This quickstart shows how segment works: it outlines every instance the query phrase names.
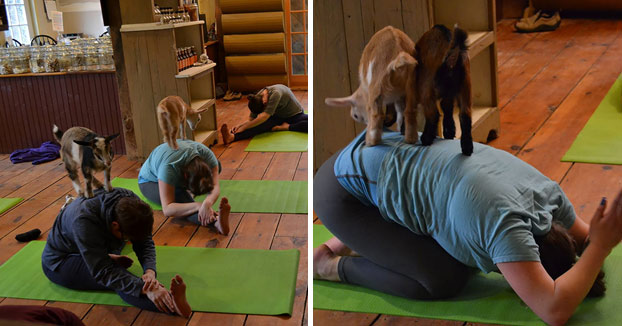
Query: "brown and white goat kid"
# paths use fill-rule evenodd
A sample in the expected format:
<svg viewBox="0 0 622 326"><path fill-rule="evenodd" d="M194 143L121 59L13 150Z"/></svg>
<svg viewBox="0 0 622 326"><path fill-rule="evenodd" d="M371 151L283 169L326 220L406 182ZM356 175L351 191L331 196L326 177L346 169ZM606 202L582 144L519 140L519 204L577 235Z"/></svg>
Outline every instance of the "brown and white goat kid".
<svg viewBox="0 0 622 326"><path fill-rule="evenodd" d="M351 106L351 115L357 122L367 123L366 145L371 146L377 145L381 141L382 129L385 124L385 113L382 105L394 104L397 115L398 127L405 123L405 142L410 143L416 143L418 139L416 118L415 80L414 71L417 64L415 57L415 44L404 32L391 26L387 26L374 34L364 49L359 64L359 87L351 96L340 98L325 98L325 104L332 106Z"/></svg>
<svg viewBox="0 0 622 326"><path fill-rule="evenodd" d="M163 135L163 140L173 149L178 149L178 145L176 140L181 130L181 139L185 139L185 126L186 122L191 130L194 130L201 119L201 113L208 109L206 107L195 112L180 96L167 96L158 103L157 110L157 114L159 125Z"/></svg>
<svg viewBox="0 0 622 326"><path fill-rule="evenodd" d="M473 144L471 132L471 97L470 64L466 45L467 33L455 25L453 32L443 25L436 25L431 29L423 34L416 44L416 57L419 63L415 70L417 82L416 84L418 103L423 106L426 119L424 130L421 139L423 145L431 145L438 132L439 113L436 104L438 99L443 113L443 138L448 139L454 139L456 131L453 115L454 105L456 100L459 108L459 116L461 131L461 148L463 154L469 156L473 151Z"/></svg>
<svg viewBox="0 0 622 326"><path fill-rule="evenodd" d="M75 189L79 196L84 196L87 198L93 197L93 187L98 188L104 187L109 192L113 189L110 183L110 173L112 160L114 155L111 149L110 142L120 135L119 134L103 137L99 136L91 130L83 127L73 127L64 132L54 125L53 132L55 139L60 143L61 147L60 153L66 169ZM104 171L105 179L105 184L103 184L94 176L94 172ZM85 188L83 192L78 174L78 168L81 168L85 181Z"/></svg>

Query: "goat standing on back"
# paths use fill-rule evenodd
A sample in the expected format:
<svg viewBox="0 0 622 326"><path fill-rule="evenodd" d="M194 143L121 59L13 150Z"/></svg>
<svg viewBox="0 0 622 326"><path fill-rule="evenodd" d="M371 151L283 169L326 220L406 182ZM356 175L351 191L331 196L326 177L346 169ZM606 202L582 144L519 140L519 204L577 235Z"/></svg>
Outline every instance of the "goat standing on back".
<svg viewBox="0 0 622 326"><path fill-rule="evenodd" d="M371 146L377 145L381 141L382 129L386 122L383 110L383 105L394 104L397 115L397 122L400 127L405 121L405 142L410 143L416 143L418 139L416 118L415 79L415 67L418 63L415 59L415 44L404 32L391 26L387 26L374 34L364 49L359 65L359 87L352 95L342 98L325 98L325 104L332 106L351 106L351 115L357 122L367 123L366 145Z"/></svg>
<svg viewBox="0 0 622 326"><path fill-rule="evenodd" d="M119 136L119 134L103 137L99 136L91 130L83 127L73 127L64 132L54 125L53 130L54 137L61 144L61 157L78 196L93 197L93 187L98 188L104 187L109 192L113 189L110 183L110 173L113 156L110 143L114 139ZM77 170L79 166L81 168L86 184L83 192ZM94 176L94 172L104 171L105 177L105 184L103 184Z"/></svg>
<svg viewBox="0 0 622 326"><path fill-rule="evenodd" d="M185 129L185 125L187 122L190 129L194 130L200 121L201 117L200 113L204 112L207 108L195 111L179 96L167 96L158 103L157 110L157 114L159 125L163 135L164 141L173 149L178 149L178 145L176 140L181 130L181 139L185 139L186 134Z"/></svg>
<svg viewBox="0 0 622 326"><path fill-rule="evenodd" d="M436 25L424 34L416 44L417 59L419 63L415 70L417 82L416 86L418 102L423 106L426 119L424 130L421 139L423 145L431 145L438 132L439 113L435 102L440 99L440 105L443 112L443 138L448 139L454 139L456 131L453 115L454 105L456 100L459 108L459 116L461 131L461 148L464 155L470 156L473 151L473 144L471 132L471 97L470 64L466 45L467 33L456 26L453 31L442 25Z"/></svg>

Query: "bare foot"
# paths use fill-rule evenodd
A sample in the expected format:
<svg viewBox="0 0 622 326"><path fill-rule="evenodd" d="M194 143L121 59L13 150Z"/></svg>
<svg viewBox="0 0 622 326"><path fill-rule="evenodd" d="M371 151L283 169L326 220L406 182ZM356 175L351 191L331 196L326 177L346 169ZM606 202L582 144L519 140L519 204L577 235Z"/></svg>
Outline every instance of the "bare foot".
<svg viewBox="0 0 622 326"><path fill-rule="evenodd" d="M360 256L360 255L348 247L336 237L332 237L332 238L324 243L335 255L340 256Z"/></svg>
<svg viewBox="0 0 622 326"><path fill-rule="evenodd" d="M234 136L231 132L226 123L221 126L221 134L223 139L223 143L226 145L234 141Z"/></svg>
<svg viewBox="0 0 622 326"><path fill-rule="evenodd" d="M270 130L275 131L288 131L290 125L286 122L278 126L275 126Z"/></svg>
<svg viewBox="0 0 622 326"><path fill-rule="evenodd" d="M172 293L176 308L176 313L186 318L190 317L192 310L186 299L186 285L180 275L176 275L175 277L171 279L170 291Z"/></svg>
<svg viewBox="0 0 622 326"><path fill-rule="evenodd" d="M133 260L127 256L123 255L109 254L109 257L118 265L126 269L127 269L133 264Z"/></svg>
<svg viewBox="0 0 622 326"><path fill-rule="evenodd" d="M214 225L220 233L224 235L228 235L229 231L229 217L231 208L226 197L222 197L219 206L219 212L217 220Z"/></svg>
<svg viewBox="0 0 622 326"><path fill-rule="evenodd" d="M313 275L314 279L318 279L331 281L335 281L339 282L340 280L338 273L338 262L341 257L334 254L327 245L323 244L314 249L313 264Z"/></svg>

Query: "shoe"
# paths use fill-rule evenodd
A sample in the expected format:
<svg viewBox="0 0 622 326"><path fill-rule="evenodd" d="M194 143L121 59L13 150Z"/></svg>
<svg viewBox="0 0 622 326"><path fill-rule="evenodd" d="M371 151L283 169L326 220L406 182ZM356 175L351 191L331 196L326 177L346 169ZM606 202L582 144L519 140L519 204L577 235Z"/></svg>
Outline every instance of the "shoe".
<svg viewBox="0 0 622 326"><path fill-rule="evenodd" d="M522 33L526 33L548 31L552 31L558 28L561 23L561 18L558 11L553 14L553 15L539 11L535 15L525 18L523 18L515 23L515 28L517 32Z"/></svg>
<svg viewBox="0 0 622 326"><path fill-rule="evenodd" d="M243 97L242 96L241 92L234 92L232 98L234 100L239 100Z"/></svg>

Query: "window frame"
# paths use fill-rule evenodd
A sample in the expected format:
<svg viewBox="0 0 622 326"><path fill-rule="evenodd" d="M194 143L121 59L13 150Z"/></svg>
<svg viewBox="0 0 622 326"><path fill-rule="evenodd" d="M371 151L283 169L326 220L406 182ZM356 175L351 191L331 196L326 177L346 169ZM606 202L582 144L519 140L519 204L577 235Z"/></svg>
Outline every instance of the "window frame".
<svg viewBox="0 0 622 326"><path fill-rule="evenodd" d="M309 65L308 67L309 49L308 16L308 1L302 0L303 8L302 10L291 10L291 0L284 0L286 20L285 18L286 28L286 37L288 73L290 88L307 89L308 87L308 83ZM293 75L293 57L300 56L305 57L305 75ZM294 13L303 13L303 32L291 32L291 18ZM300 34L306 35L304 46L304 53L292 53L293 35L302 35Z"/></svg>

